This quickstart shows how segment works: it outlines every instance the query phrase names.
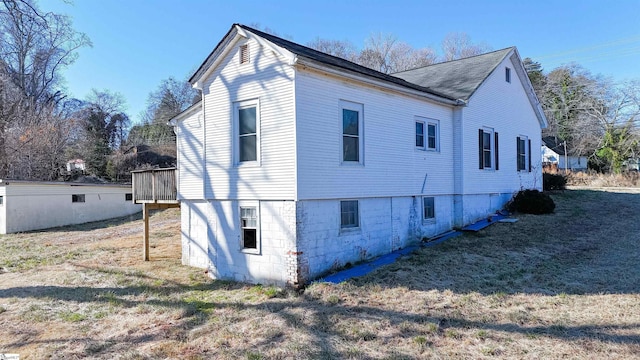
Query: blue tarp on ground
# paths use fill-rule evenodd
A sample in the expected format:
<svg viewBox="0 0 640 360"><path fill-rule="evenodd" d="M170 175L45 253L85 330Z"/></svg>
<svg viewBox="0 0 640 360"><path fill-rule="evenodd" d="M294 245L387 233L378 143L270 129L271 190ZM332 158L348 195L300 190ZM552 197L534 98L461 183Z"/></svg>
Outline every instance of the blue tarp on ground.
<svg viewBox="0 0 640 360"><path fill-rule="evenodd" d="M379 257L371 261L354 266L348 269L342 270L317 280L317 282L322 282L339 283L355 277L363 276L384 265L390 264L396 261L401 256L409 254L422 247L427 247L442 243L447 240L463 234L459 231L449 231L427 242L407 247ZM478 231L485 228L501 219L503 219L507 216L500 214L495 214L490 218L482 220L467 226L462 229L464 231Z"/></svg>

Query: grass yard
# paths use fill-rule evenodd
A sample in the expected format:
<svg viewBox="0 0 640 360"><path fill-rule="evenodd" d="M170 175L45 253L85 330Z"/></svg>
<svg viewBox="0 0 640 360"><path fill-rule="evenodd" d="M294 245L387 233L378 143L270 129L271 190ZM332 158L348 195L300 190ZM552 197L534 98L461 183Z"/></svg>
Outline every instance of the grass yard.
<svg viewBox="0 0 640 360"><path fill-rule="evenodd" d="M22 359L58 358L149 359L403 359L442 358L609 359L640 358L640 192L626 191L571 190L553 196L557 205L555 215L521 215L515 224L498 223L478 233L465 235L434 247L425 248L367 276L337 285L313 284L301 295L280 289L209 280L202 270L180 266L179 212L170 209L152 216L151 262L141 262L141 220L122 220L0 237L0 353L19 353Z"/></svg>

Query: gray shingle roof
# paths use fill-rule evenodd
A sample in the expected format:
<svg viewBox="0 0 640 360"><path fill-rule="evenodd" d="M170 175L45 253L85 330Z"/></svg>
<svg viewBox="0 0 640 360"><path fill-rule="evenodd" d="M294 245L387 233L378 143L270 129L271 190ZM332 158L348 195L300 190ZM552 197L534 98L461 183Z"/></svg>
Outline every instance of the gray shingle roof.
<svg viewBox="0 0 640 360"><path fill-rule="evenodd" d="M482 83L514 48L514 47L503 49L467 58L440 63L393 74L392 75L418 85L424 86L456 99L468 100Z"/></svg>
<svg viewBox="0 0 640 360"><path fill-rule="evenodd" d="M344 59L321 52L316 50L264 32L252 28L241 24L236 25L261 37L295 54L321 63L357 73L363 75L399 85L408 88L432 94L450 100L457 100L458 98L452 97L438 91L427 86L410 82L403 79L380 72L357 64Z"/></svg>
<svg viewBox="0 0 640 360"><path fill-rule="evenodd" d="M193 82L203 75L221 49L228 44L229 36L233 33L236 26L263 38L285 49L298 56L345 71L354 73L439 97L448 101L468 100L482 83L498 65L514 48L512 47L468 58L435 64L389 75L319 51L241 24L234 24L229 31L189 80Z"/></svg>

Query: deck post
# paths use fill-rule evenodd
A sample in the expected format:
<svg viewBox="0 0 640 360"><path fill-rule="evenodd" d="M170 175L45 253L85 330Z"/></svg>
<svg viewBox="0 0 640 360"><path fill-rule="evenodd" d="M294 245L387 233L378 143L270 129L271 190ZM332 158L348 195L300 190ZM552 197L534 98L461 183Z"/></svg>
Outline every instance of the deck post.
<svg viewBox="0 0 640 360"><path fill-rule="evenodd" d="M150 209L148 203L144 203L143 206L143 220L144 224L143 239L143 260L145 261L149 261L149 213Z"/></svg>

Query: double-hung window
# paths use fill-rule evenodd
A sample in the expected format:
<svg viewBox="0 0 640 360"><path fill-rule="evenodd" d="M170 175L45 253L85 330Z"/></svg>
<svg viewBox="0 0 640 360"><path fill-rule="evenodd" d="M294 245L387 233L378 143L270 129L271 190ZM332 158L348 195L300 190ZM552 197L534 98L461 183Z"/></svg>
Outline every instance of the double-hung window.
<svg viewBox="0 0 640 360"><path fill-rule="evenodd" d="M257 206L244 206L240 206L241 235L242 249L250 251L258 251L259 247L258 217Z"/></svg>
<svg viewBox="0 0 640 360"><path fill-rule="evenodd" d="M341 142L342 148L342 163L363 164L363 107L364 105L345 101L340 102L342 133L342 138Z"/></svg>
<svg viewBox="0 0 640 360"><path fill-rule="evenodd" d="M531 171L531 140L524 136L518 136L517 139L517 171Z"/></svg>
<svg viewBox="0 0 640 360"><path fill-rule="evenodd" d="M435 218L435 202L434 197L423 197L423 220L431 220Z"/></svg>
<svg viewBox="0 0 640 360"><path fill-rule="evenodd" d="M340 201L341 228L341 229L358 228L359 226L359 205L357 200L347 200L343 201Z"/></svg>
<svg viewBox="0 0 640 360"><path fill-rule="evenodd" d="M416 117L415 123L416 125L416 148L420 149L427 150L437 151L439 147L439 133L439 125L437 120L425 119L427 118Z"/></svg>
<svg viewBox="0 0 640 360"><path fill-rule="evenodd" d="M249 163L259 163L260 153L260 129L259 106L257 100L252 100L234 103L234 118L235 138L236 142L235 149L236 164Z"/></svg>
<svg viewBox="0 0 640 360"><path fill-rule="evenodd" d="M490 169L499 170L499 156L498 152L499 148L498 139L498 133L490 128L479 129L478 138L479 164L479 169Z"/></svg>

